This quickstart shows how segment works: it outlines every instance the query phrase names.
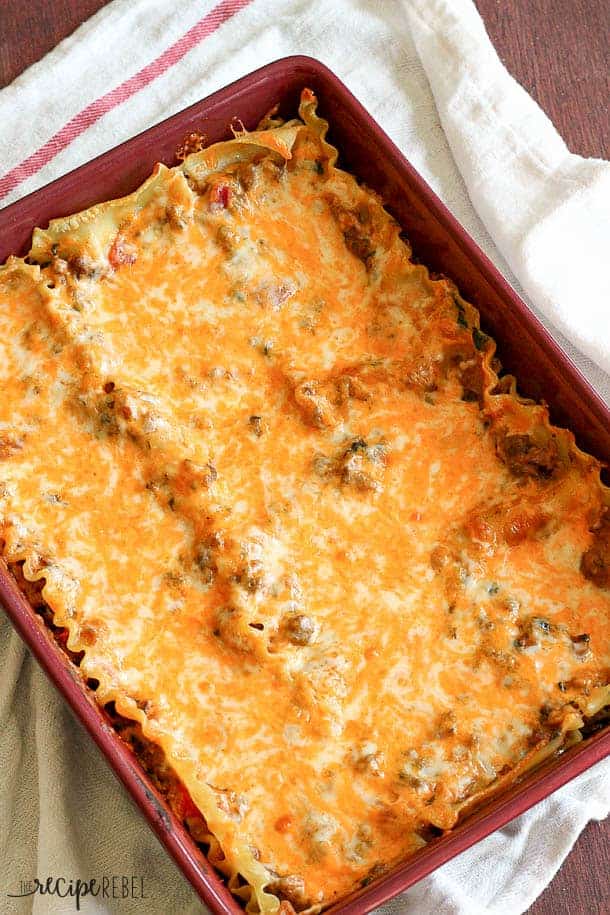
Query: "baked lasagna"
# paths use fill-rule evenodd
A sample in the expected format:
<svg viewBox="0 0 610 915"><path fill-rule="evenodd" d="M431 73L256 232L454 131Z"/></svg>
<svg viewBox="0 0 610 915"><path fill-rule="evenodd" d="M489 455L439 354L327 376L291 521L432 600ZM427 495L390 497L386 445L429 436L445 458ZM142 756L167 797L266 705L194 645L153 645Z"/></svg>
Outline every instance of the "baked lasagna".
<svg viewBox="0 0 610 915"><path fill-rule="evenodd" d="M494 342L480 327L478 314L451 282L413 261L408 243L378 197L338 166L313 94L304 89L297 118L284 122L270 114L256 131L185 155L174 169L159 165L137 192L36 229L27 259L10 258L0 270L0 539L2 554L117 724L249 912L316 912L397 864L546 758L578 740L610 707L610 498L596 459L579 450L570 431L551 426L546 406L520 397L513 377L501 373Z"/></svg>

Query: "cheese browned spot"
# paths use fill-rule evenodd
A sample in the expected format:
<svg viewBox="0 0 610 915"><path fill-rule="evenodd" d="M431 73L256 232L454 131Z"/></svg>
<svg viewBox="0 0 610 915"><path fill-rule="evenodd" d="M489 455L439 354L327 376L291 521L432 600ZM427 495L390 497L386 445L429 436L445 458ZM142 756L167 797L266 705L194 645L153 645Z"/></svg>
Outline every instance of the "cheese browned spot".
<svg viewBox="0 0 610 915"><path fill-rule="evenodd" d="M22 564L26 581L43 582L42 595L86 676L99 682L96 696L139 725L154 766L157 746L169 797L251 911L316 910L377 876L457 821L461 813L566 743L610 702L610 592L608 588L607 490L600 484L600 463L578 450L570 433L550 426L547 409L517 397L511 379L497 380L494 343L478 328L478 315L450 283L417 265L378 198L338 169L312 94L304 91L299 118L193 153L173 170L160 166L136 194L57 221L34 235L30 264L12 257L0 271L0 537L7 560Z"/></svg>

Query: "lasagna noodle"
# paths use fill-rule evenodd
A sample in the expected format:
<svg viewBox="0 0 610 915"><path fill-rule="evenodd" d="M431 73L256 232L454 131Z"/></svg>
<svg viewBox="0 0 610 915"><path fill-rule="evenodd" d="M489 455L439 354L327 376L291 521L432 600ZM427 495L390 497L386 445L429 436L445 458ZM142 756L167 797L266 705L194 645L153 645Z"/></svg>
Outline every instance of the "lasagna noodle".
<svg viewBox="0 0 610 915"><path fill-rule="evenodd" d="M449 282L412 263L408 245L376 196L338 168L312 93L304 90L298 119L195 152L173 170L160 166L137 192L36 230L28 263L12 257L0 271L1 400L0 409L0 532L7 561L22 562L26 580L44 580L43 594L72 651L83 651L82 673L99 681L98 701L110 702L156 743L204 816L213 840L212 857L251 911L276 912L282 899L299 910L322 908L410 854L476 804L576 738L585 722L610 704L609 508L598 461L578 450L570 433L550 426L546 408L520 398L510 376L497 380L494 342L479 329L478 314Z"/></svg>

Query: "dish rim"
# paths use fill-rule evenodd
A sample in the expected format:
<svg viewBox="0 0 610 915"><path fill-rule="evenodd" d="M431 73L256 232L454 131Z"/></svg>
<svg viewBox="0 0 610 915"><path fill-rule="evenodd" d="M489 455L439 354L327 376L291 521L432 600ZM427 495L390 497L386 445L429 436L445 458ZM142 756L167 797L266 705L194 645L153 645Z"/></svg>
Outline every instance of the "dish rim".
<svg viewBox="0 0 610 915"><path fill-rule="evenodd" d="M76 211L68 202L57 213L56 202L81 199L83 178L107 186L121 163L139 153L162 151L154 160L167 161L169 137L187 135L195 123L213 112L230 124L228 113L245 96L253 96L264 83L268 95L271 81L282 95L281 80L294 82L298 75L302 85L312 81L319 90L324 111L324 86L340 99L349 115L372 136L385 153L384 165L391 165L401 174L448 237L460 247L474 268L513 312L517 323L528 328L533 339L568 384L572 385L590 416L610 429L610 409L508 282L364 108L332 71L314 58L298 55L280 59L260 68L0 210L0 230L13 239L14 254L22 250L24 233L54 216ZM106 719L76 668L56 644L39 616L25 599L3 561L0 565L0 599L13 625L90 735L165 847L204 902L216 913L238 913L244 911L152 784L135 757ZM336 915L360 915L400 893L443 864L530 808L598 761L610 755L610 725L560 756L555 758L485 806L472 813L465 822L432 843L369 886L332 905L327 911ZM0 262L4 262L6 245L0 244ZM105 199L117 196L112 190Z"/></svg>

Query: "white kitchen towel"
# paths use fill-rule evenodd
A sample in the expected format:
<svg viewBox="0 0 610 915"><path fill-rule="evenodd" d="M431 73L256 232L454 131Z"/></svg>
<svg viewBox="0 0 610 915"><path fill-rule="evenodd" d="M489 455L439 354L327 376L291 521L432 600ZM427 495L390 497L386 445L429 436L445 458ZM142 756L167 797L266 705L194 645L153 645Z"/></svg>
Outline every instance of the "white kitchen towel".
<svg viewBox="0 0 610 915"><path fill-rule="evenodd" d="M410 0L382 3L371 0L232 0L170 4L163 0L115 0L0 94L0 206L32 190L266 62L294 53L310 54L326 63L344 80L542 319L603 397L610 398L610 326L607 269L610 164L571 155L543 112L506 72L494 52L471 0ZM0 628L0 733L0 912L41 915L74 912L74 901L40 896L8 898L21 891L20 882L50 876L87 879L105 875L144 877L145 899L82 901L82 912L160 915L201 911L195 896L140 819L88 740L4 620ZM382 910L389 912L454 915L516 915L525 910L554 875L587 820L604 818L610 811L610 763L597 766L516 821L444 867Z"/></svg>

